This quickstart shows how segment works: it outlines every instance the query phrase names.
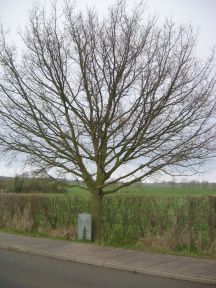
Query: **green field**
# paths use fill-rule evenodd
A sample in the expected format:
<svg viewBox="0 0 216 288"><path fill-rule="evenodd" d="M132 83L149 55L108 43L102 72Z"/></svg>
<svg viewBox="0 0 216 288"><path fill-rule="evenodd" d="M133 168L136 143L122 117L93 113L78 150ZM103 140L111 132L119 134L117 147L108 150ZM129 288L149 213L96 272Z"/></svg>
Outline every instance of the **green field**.
<svg viewBox="0 0 216 288"><path fill-rule="evenodd" d="M145 196L166 197L170 197L175 196L173 197L194 196L212 196L216 195L216 184L183 184L179 183L171 184L150 184L138 184L123 188L113 195L132 196ZM68 189L68 194L76 196L89 196L90 194L89 192L79 188L80 187L72 187Z"/></svg>

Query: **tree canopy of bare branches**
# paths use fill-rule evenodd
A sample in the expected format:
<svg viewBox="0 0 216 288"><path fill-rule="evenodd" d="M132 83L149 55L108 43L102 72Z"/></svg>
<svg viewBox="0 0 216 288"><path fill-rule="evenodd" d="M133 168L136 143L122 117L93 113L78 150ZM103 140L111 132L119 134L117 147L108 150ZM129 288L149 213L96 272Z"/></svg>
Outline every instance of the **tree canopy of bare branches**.
<svg viewBox="0 0 216 288"><path fill-rule="evenodd" d="M211 155L215 147L215 84L214 55L205 60L200 60L193 54L196 43L196 36L190 27L178 26L171 21L166 21L162 26L152 17L148 18L140 5L129 12L124 1L115 3L103 18L90 9L85 13L77 12L68 1L59 17L55 4L48 16L42 7L35 6L31 13L28 26L22 36L25 47L24 52L18 55L15 47L8 42L2 28L0 39L0 144L4 152L14 151L26 155L28 160L45 171L55 168L83 181L86 187L92 194L92 209L95 231L95 239L100 238L100 232L103 195L114 192L123 187L142 180L159 171L170 173L178 168L188 169L201 162Z"/></svg>

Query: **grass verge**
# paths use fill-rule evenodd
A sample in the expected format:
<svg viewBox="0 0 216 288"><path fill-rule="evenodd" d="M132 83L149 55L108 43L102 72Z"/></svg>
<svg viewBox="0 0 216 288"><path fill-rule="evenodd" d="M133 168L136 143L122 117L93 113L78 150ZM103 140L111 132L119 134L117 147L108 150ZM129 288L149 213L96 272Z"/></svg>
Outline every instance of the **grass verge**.
<svg viewBox="0 0 216 288"><path fill-rule="evenodd" d="M174 249L174 250L166 248L158 248L146 247L133 242L129 243L119 243L111 242L113 243L96 242L98 243L88 241L74 240L68 239L67 237L63 236L53 236L49 234L49 231L45 232L31 231L33 232L21 231L14 229L1 229L0 231L17 235L28 236L38 238L43 238L55 240L62 240L76 243L95 244L105 247L120 248L128 250L134 250L142 252L148 252L164 254L180 256L194 257L208 259L216 259L216 255L210 255L206 253L190 249L180 249L182 250Z"/></svg>

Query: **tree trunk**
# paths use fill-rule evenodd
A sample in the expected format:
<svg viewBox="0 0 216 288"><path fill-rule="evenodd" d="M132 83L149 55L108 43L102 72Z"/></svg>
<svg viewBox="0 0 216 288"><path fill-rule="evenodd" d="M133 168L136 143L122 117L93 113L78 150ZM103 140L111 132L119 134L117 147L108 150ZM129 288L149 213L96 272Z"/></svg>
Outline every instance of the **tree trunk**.
<svg viewBox="0 0 216 288"><path fill-rule="evenodd" d="M101 236L102 220L102 205L103 195L101 191L97 190L96 191L92 193L91 200L91 205L92 223L92 237L93 241L97 241L101 240Z"/></svg>

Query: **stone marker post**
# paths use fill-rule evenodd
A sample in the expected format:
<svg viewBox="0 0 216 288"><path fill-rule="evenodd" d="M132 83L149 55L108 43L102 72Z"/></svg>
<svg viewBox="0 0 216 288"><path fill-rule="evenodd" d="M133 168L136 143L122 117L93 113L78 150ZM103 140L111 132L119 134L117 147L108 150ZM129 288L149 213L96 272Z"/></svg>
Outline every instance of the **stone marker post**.
<svg viewBox="0 0 216 288"><path fill-rule="evenodd" d="M88 213L81 213L79 214L78 215L78 240L87 240L91 241L92 236L92 224L91 215Z"/></svg>

